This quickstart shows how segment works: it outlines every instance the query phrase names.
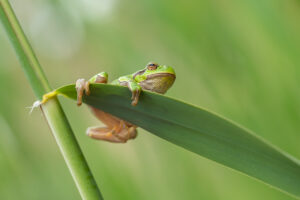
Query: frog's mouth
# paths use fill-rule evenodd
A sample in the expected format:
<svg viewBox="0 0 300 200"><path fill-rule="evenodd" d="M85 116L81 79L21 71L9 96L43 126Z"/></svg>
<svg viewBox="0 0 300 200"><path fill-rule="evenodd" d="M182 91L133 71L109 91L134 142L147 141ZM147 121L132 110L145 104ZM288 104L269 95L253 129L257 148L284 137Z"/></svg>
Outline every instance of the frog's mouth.
<svg viewBox="0 0 300 200"><path fill-rule="evenodd" d="M159 77L169 77L175 80L176 76L175 74L167 73L157 73L149 75L148 75L146 80L147 80Z"/></svg>

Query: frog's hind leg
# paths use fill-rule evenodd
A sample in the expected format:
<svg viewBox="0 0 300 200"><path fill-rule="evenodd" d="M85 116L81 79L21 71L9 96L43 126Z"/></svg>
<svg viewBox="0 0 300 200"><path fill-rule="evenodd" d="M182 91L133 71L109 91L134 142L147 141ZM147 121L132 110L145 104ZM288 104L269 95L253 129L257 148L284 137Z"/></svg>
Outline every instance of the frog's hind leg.
<svg viewBox="0 0 300 200"><path fill-rule="evenodd" d="M87 130L87 135L94 139L103 140L116 143L124 143L130 139L134 139L137 135L136 126L130 123L120 119L114 116L93 107L90 107L92 111L98 119L102 121L107 127L92 127ZM89 95L90 93L89 87L91 83L107 83L107 77L108 79L107 73L101 72L93 77L88 81L82 79L78 79L76 83L77 97L77 105L81 106L82 102L82 98L84 94Z"/></svg>
<svg viewBox="0 0 300 200"><path fill-rule="evenodd" d="M101 140L103 140L115 143L126 143L128 139L133 139L136 137L137 133L136 128L131 127L129 128L121 128L118 133L118 128L110 129L106 127L90 127L92 128L88 128L87 132L88 136L94 139Z"/></svg>
<svg viewBox="0 0 300 200"><path fill-rule="evenodd" d="M123 143L127 141L123 140L122 140L115 136L114 131L106 127L90 127L92 128L88 128L87 132L88 136L89 136L94 139L103 140L116 143Z"/></svg>
<svg viewBox="0 0 300 200"><path fill-rule="evenodd" d="M103 140L116 143L124 143L128 141L126 140L133 139L137 136L136 126L130 123L120 119L110 114L98 109L91 107L92 111L96 116L99 119L108 127L93 127L88 129L87 131L87 135L94 139Z"/></svg>

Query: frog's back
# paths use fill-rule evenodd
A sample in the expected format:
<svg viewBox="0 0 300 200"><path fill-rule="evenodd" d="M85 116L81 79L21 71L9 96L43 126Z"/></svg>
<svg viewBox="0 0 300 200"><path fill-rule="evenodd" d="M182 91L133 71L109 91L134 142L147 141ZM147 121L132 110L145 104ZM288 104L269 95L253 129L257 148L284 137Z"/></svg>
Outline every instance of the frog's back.
<svg viewBox="0 0 300 200"><path fill-rule="evenodd" d="M121 82L128 82L133 80L133 75L131 74L129 75L127 75L119 77L119 78L112 81L111 84L116 85L120 85Z"/></svg>

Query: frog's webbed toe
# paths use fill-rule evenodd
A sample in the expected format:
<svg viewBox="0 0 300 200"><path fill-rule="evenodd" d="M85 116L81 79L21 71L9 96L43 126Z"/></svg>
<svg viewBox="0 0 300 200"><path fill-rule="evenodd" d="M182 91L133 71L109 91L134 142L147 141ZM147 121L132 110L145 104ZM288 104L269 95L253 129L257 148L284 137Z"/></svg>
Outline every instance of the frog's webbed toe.
<svg viewBox="0 0 300 200"><path fill-rule="evenodd" d="M79 79L76 81L76 85L75 87L77 91L77 104L79 107L82 103L82 99L84 92L87 96L88 95L90 94L89 85L90 83L84 79Z"/></svg>
<svg viewBox="0 0 300 200"><path fill-rule="evenodd" d="M90 83L107 83L108 76L106 72L101 72L94 76L90 79L87 81L84 79L79 79L76 81L76 85L75 87L77 91L77 104L79 107L82 103L82 98L84 94L89 95L90 95Z"/></svg>
<svg viewBox="0 0 300 200"><path fill-rule="evenodd" d="M132 100L131 104L132 106L136 106L138 102L141 90L134 90L133 92L132 90L132 95L131 100Z"/></svg>

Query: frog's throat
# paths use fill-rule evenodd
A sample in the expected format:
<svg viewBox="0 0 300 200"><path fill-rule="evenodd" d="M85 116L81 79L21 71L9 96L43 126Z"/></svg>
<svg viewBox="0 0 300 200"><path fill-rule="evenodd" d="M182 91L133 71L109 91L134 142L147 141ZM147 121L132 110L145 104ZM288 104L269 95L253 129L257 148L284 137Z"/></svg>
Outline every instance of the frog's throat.
<svg viewBox="0 0 300 200"><path fill-rule="evenodd" d="M163 94L172 86L176 78L175 74L165 73L160 73L156 74L148 75L146 80L140 82L139 84L143 89L158 93Z"/></svg>

